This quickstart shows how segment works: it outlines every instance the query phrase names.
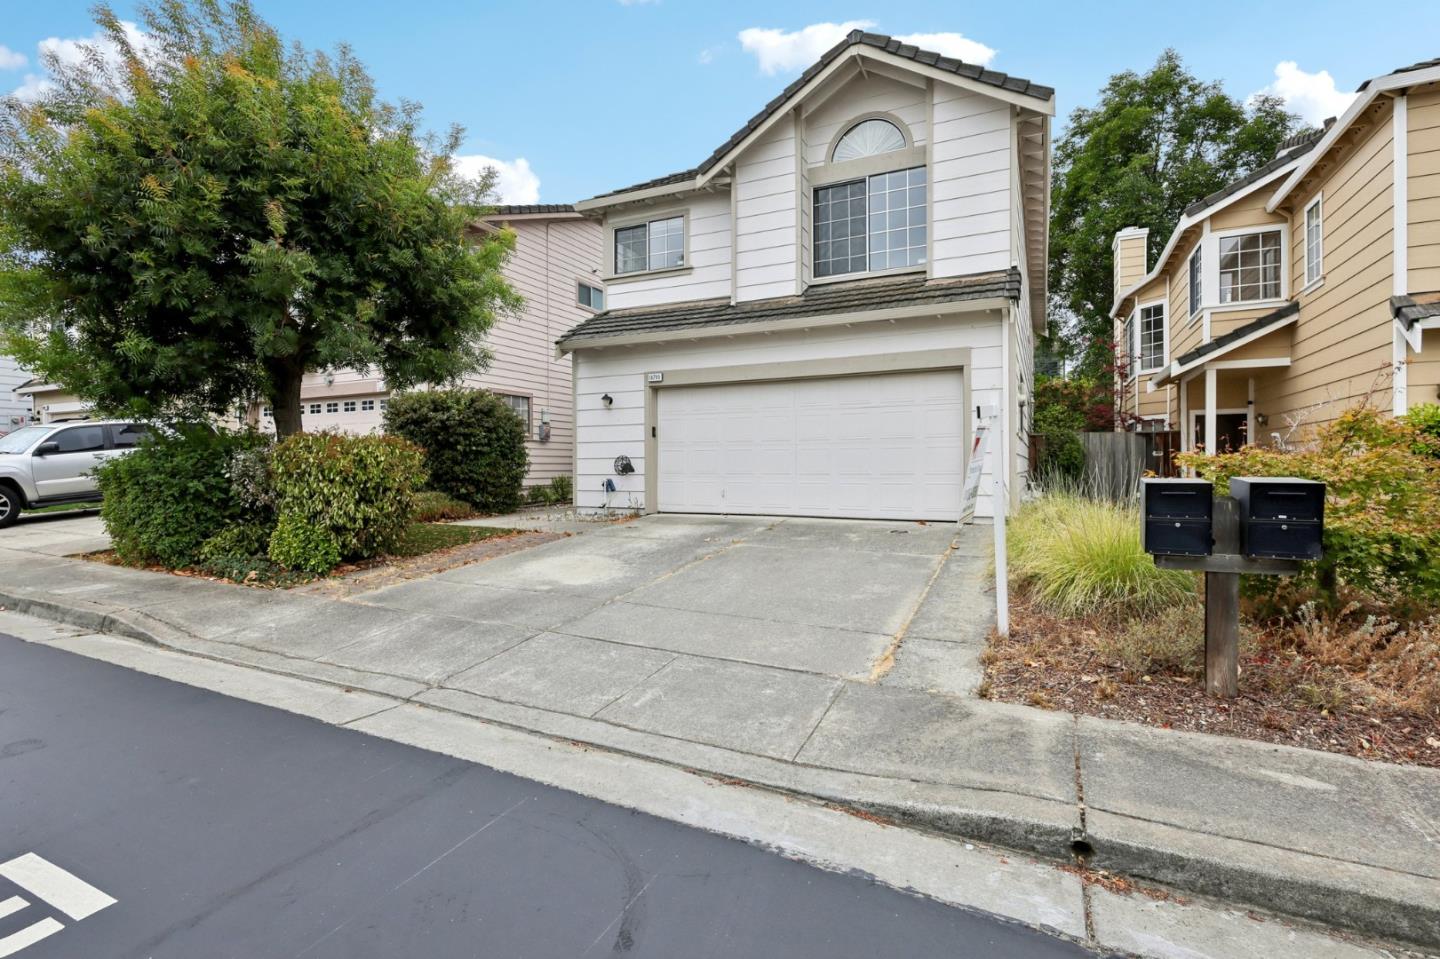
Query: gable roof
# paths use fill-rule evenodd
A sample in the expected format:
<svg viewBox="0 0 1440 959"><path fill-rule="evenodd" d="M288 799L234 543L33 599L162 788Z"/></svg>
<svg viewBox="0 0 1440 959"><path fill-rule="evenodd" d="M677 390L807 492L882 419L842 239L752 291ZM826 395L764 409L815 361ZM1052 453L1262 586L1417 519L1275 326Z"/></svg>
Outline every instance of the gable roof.
<svg viewBox="0 0 1440 959"><path fill-rule="evenodd" d="M1192 203L1185 208L1184 213L1191 216L1243 191L1247 187L1258 182L1313 149L1336 119L1332 117L1327 119L1321 129L1304 131L1289 138L1282 143L1276 156L1271 160L1219 190Z"/></svg>
<svg viewBox="0 0 1440 959"><path fill-rule="evenodd" d="M617 338L646 333L678 333L719 326L732 326L796 318L842 315L981 299L1018 300L1021 294L1021 276L1016 268L1007 271L940 279L927 279L923 276L866 279L810 286L803 294L733 304L726 298L607 311L585 320L556 341L562 349L581 340Z"/></svg>
<svg viewBox="0 0 1440 959"><path fill-rule="evenodd" d="M545 214L572 213L576 212L573 204L524 204L522 205L500 205L493 207L490 213L486 214L485 218L490 218L498 216L509 216Z"/></svg>
<svg viewBox="0 0 1440 959"><path fill-rule="evenodd" d="M881 50L885 53L976 82L1047 102L1053 98L1055 92L1053 88L919 48L885 35L853 30L840 42L825 53L698 165L692 168L599 194L593 200L694 180L707 173L758 128L762 126L818 75L854 46L863 46Z"/></svg>

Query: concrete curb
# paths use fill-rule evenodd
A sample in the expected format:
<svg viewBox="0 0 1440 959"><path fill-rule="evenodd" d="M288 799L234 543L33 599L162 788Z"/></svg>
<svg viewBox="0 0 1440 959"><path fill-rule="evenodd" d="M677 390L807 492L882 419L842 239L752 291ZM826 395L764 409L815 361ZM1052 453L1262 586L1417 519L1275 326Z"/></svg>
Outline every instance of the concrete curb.
<svg viewBox="0 0 1440 959"><path fill-rule="evenodd" d="M116 610L83 600L59 600L31 589L0 586L0 604L16 611L95 632L119 636L176 652L366 693L565 742L576 743L725 780L831 804L941 835L993 844L1060 861L1074 861L1079 853L1088 866L1387 939L1399 939L1430 949L1440 949L1440 881L1152 822L1092 808L1082 817L1078 804L1014 792L929 783L799 764L678 739L608 723L490 699L470 693L200 638L138 610Z"/></svg>

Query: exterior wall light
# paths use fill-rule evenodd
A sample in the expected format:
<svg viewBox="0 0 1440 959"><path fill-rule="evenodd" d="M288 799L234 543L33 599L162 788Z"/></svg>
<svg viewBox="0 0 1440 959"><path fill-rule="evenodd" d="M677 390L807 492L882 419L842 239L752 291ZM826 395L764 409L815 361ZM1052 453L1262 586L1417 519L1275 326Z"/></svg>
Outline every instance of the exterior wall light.
<svg viewBox="0 0 1440 959"><path fill-rule="evenodd" d="M608 408L612 406L613 402L613 397L607 393L602 396L601 400L605 407Z"/></svg>

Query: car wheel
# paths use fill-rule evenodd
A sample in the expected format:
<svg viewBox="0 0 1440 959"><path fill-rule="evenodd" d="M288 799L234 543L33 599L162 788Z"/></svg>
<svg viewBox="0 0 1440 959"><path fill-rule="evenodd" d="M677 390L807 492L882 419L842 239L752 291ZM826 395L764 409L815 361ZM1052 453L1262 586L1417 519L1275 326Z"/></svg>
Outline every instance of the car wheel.
<svg viewBox="0 0 1440 959"><path fill-rule="evenodd" d="M0 528L4 528L14 524L18 520L22 506L21 497L14 489L4 486L0 486Z"/></svg>

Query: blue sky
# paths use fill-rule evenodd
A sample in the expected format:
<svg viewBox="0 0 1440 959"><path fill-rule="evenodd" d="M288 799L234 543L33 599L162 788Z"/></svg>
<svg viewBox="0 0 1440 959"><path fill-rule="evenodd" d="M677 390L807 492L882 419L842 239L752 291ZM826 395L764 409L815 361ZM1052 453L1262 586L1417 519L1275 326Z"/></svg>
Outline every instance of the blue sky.
<svg viewBox="0 0 1440 959"><path fill-rule="evenodd" d="M928 34L933 42L1000 70L1056 87L1061 118L1076 106L1090 104L1110 73L1147 67L1167 45L1178 49L1197 76L1222 80L1229 92L1241 97L1278 83L1296 110L1317 119L1334 111L1363 79L1414 61L1440 56L1440 2L1386 4L1382 15L1360 16L1353 2L1110 2L969 3L946 0L775 3L741 0L580 0L497 3L457 0L254 0L256 8L288 37L320 49L348 41L371 70L385 98L419 100L436 130L458 121L469 133L462 153L500 162L507 202L567 202L694 165L727 138L853 21L892 35ZM41 81L38 45L87 38L95 32L86 0L0 0L0 92ZM134 17L132 0L114 0L120 17Z"/></svg>

